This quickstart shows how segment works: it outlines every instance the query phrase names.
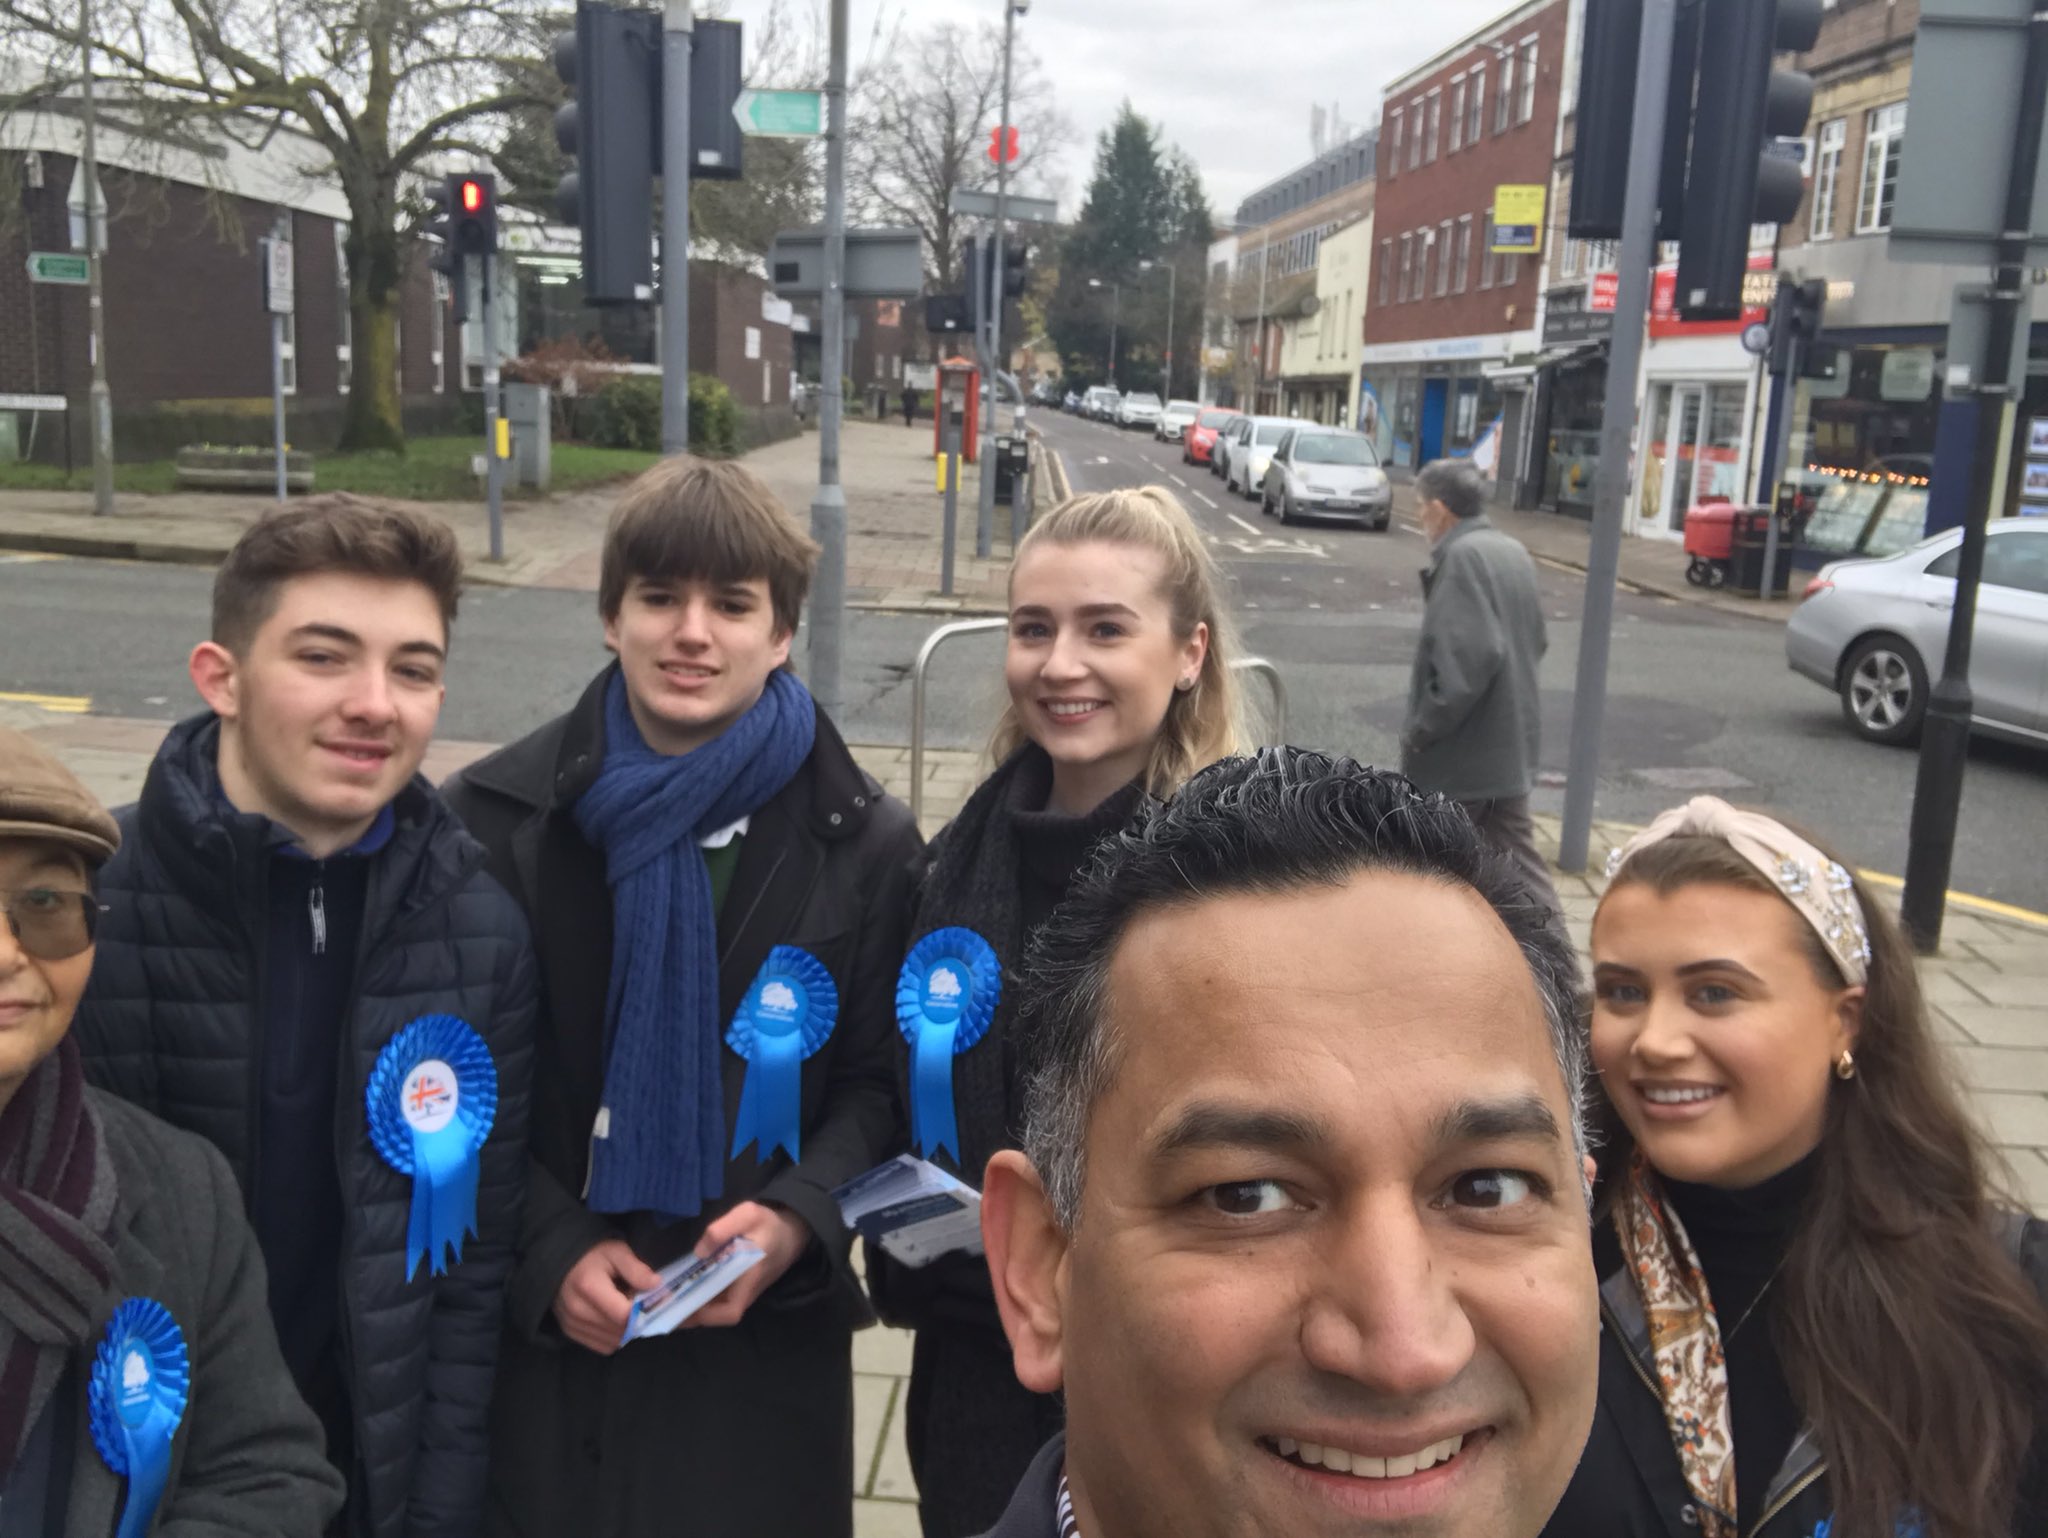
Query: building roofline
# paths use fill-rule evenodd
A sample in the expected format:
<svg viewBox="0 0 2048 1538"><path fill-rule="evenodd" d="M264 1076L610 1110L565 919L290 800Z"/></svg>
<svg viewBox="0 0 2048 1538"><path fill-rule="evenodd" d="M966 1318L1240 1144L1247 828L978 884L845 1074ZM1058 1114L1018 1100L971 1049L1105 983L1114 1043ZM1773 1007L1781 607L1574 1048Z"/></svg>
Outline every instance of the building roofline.
<svg viewBox="0 0 2048 1538"><path fill-rule="evenodd" d="M1472 31L1401 75L1389 81L1384 88L1384 96L1392 98L1455 61L1459 55L1493 41L1501 34L1515 31L1563 0L1528 0L1523 4Z"/></svg>

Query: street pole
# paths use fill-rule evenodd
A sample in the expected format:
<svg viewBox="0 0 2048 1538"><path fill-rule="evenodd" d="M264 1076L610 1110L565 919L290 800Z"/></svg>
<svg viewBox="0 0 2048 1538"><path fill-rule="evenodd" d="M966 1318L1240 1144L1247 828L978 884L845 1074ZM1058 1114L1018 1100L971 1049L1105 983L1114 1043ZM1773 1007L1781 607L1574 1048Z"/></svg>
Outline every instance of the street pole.
<svg viewBox="0 0 2048 1538"><path fill-rule="evenodd" d="M1270 247L1270 230L1261 248L1257 326L1255 334L1255 357L1256 365L1251 412L1255 415L1262 410L1263 383L1266 371L1265 336L1265 316L1267 275Z"/></svg>
<svg viewBox="0 0 2048 1538"><path fill-rule="evenodd" d="M1120 316L1120 283L1112 283L1113 304L1109 362L1110 386L1116 388L1117 339Z"/></svg>
<svg viewBox="0 0 2048 1538"><path fill-rule="evenodd" d="M1595 488L1583 622L1578 660L1559 860L1564 871L1583 871L1587 862L1599 762L1624 505L1628 489L1630 446L1635 423L1637 375L1649 309L1658 181L1670 75L1677 0L1643 0L1618 278Z"/></svg>
<svg viewBox="0 0 2048 1538"><path fill-rule="evenodd" d="M112 453L111 398L106 371L106 348L103 291L103 249L107 213L99 184L96 144L96 121L91 38L91 0L81 0L79 28L82 84L83 154L89 282L89 341L91 376L89 402L95 516L107 516L114 511Z"/></svg>
<svg viewBox="0 0 2048 1538"><path fill-rule="evenodd" d="M483 386L486 440L486 486L489 529L489 559L494 562L504 561L502 502L503 457L501 451L502 427L500 397L500 349L495 296L496 252L485 251L477 258L481 275L480 323L483 333Z"/></svg>
<svg viewBox="0 0 2048 1538"><path fill-rule="evenodd" d="M982 419L977 506L976 555L984 560L992 556L995 476L995 422L999 411L998 362L995 352L995 312L1000 310L999 273L992 272L991 256L999 249L999 238L976 235L974 248L979 280L975 286L981 306L977 336L982 352L986 407Z"/></svg>
<svg viewBox="0 0 2048 1538"><path fill-rule="evenodd" d="M284 330L284 316L270 291L269 278L275 267L270 251L266 249L266 304L270 308L275 472L277 501L283 505L288 499L286 432L282 361ZM290 230L290 215L280 212L273 227L272 243L287 241Z"/></svg>
<svg viewBox="0 0 2048 1538"><path fill-rule="evenodd" d="M1767 515L1763 576L1760 597L1767 602L1777 597L1776 575L1780 545L1780 522L1778 506L1794 434L1794 419L1798 382L1804 376L1807 346L1797 327L1793 325L1784 353L1785 369L1782 377L1775 380L1776 386L1767 472L1769 477L1762 499Z"/></svg>
<svg viewBox="0 0 2048 1538"><path fill-rule="evenodd" d="M996 209L993 237L994 250L991 266L995 286L990 298L991 355L996 371L1001 372L1002 356L1003 297L1001 286L1006 238L1008 159L1008 119L1011 105L1012 63L1016 9L1015 0L1004 0L1005 24L1000 129L998 136ZM994 438L992 423L989 437Z"/></svg>
<svg viewBox="0 0 2048 1538"><path fill-rule="evenodd" d="M1173 335L1175 300L1177 285L1177 273L1170 256L1167 261L1167 269L1169 276L1169 308L1167 318L1162 394L1162 410L1165 402L1172 399L1171 374L1173 363Z"/></svg>
<svg viewBox="0 0 2048 1538"><path fill-rule="evenodd" d="M694 22L691 0L666 0L663 23L662 122L663 191L661 241L661 297L662 445L664 454L685 454L689 448L689 199L691 186L690 83Z"/></svg>
<svg viewBox="0 0 2048 1538"><path fill-rule="evenodd" d="M1970 490L1942 676L1932 689L1923 723L1901 907L1902 924L1918 952L1931 954L1939 945L1959 811L1972 710L1969 670L1974 627L2006 402L2017 394L2012 384L2015 334L2025 293L2034 186L2048 90L2048 0L2035 0L2019 112L2019 128L2009 169L2006 211L1989 298L1984 363L1977 389L1978 414Z"/></svg>
<svg viewBox="0 0 2048 1538"><path fill-rule="evenodd" d="M828 716L838 717L843 709L841 681L846 593L846 499L840 479L840 438L843 408L844 333L846 105L849 0L831 0L829 65L827 89L827 144L824 290L822 296L822 345L819 485L811 509L811 533L820 548L811 608L808 650L808 681L812 694Z"/></svg>
<svg viewBox="0 0 2048 1538"><path fill-rule="evenodd" d="M962 425L959 412L941 405L946 421L941 472L945 475L941 595L950 596L954 592L957 534L958 495Z"/></svg>

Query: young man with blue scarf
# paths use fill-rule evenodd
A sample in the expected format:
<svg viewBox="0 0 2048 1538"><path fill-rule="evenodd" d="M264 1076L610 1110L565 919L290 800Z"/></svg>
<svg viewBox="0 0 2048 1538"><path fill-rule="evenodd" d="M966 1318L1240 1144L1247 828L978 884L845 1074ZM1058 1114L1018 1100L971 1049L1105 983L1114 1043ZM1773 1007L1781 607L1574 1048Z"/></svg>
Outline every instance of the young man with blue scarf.
<svg viewBox="0 0 2048 1538"><path fill-rule="evenodd" d="M833 725L785 667L817 550L755 476L737 465L675 457L641 477L616 508L603 552L599 608L615 658L567 714L462 773L445 790L530 916L546 1000L539 1047L528 1206L494 1410L490 1529L494 1534L847 1538L851 1531L851 1330L869 1317L831 1191L890 1152L896 1140L893 997L918 837L908 814L856 766ZM657 1267L746 1237L766 1258L674 1334L621 1343L633 1294L654 1284Z"/></svg>

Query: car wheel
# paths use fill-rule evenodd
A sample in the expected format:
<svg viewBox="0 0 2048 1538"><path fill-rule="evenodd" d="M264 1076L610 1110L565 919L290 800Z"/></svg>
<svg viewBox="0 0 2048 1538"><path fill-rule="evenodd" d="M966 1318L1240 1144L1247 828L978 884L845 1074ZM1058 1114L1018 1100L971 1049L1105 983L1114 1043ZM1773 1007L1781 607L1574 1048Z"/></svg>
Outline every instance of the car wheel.
<svg viewBox="0 0 2048 1538"><path fill-rule="evenodd" d="M1895 637L1883 635L1864 638L1851 649L1841 669L1840 697L1845 720L1856 734L1868 741L1889 745L1907 745L1917 740L1927 704L1928 684L1925 666L1909 644Z"/></svg>

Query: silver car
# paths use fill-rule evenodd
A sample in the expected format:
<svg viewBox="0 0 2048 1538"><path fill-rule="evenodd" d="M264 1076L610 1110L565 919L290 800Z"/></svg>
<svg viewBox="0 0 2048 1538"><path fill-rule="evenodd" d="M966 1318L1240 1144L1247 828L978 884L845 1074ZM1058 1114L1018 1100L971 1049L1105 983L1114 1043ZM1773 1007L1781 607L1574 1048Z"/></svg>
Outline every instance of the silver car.
<svg viewBox="0 0 2048 1538"><path fill-rule="evenodd" d="M1218 433L1211 453L1210 468L1212 475L1227 477L1230 457L1249 431L1253 419L1246 414L1231 419Z"/></svg>
<svg viewBox="0 0 2048 1538"><path fill-rule="evenodd" d="M1274 416L1252 417L1235 439L1226 473L1226 484L1249 500L1258 500L1269 463L1283 439L1293 430L1303 425L1296 419Z"/></svg>
<svg viewBox="0 0 2048 1538"><path fill-rule="evenodd" d="M1351 430L1301 425L1282 440L1265 475L1261 511L1287 525L1306 517L1342 519L1383 532L1390 525L1391 487L1370 438Z"/></svg>
<svg viewBox="0 0 2048 1538"><path fill-rule="evenodd" d="M1953 608L1962 532L1951 530L1886 558L1837 562L1820 569L1786 628L1787 660L1793 670L1838 693L1846 722L1859 736L1878 743L1905 744L1917 739L1927 706L1931 678L1939 675ZM1973 639L1970 674L1974 727L1986 734L2033 742L2048 742L2048 525L2018 519L1995 521L1989 531Z"/></svg>
<svg viewBox="0 0 2048 1538"><path fill-rule="evenodd" d="M1148 430L1156 426L1161 410L1161 402L1157 396L1148 392L1133 392L1124 396L1119 404L1115 417L1116 425L1123 428L1144 428Z"/></svg>

